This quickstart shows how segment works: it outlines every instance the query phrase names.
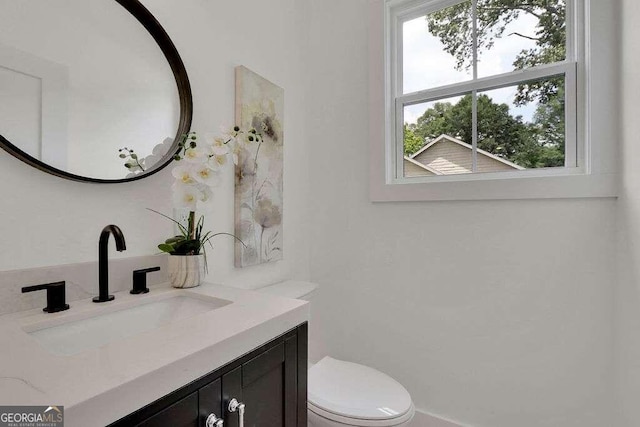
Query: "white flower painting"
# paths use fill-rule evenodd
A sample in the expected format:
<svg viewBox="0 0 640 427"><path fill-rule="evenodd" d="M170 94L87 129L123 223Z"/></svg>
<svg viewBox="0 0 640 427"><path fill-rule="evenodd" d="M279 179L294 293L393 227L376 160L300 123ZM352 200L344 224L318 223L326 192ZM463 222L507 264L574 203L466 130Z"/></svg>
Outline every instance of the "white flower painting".
<svg viewBox="0 0 640 427"><path fill-rule="evenodd" d="M253 128L262 135L262 140L257 143L240 146L232 154L237 157L235 192L235 235L239 237L244 244L237 242L235 246L235 267L244 267L283 259L283 126L284 102L284 90L243 66L238 66L236 70L236 123L243 128Z"/></svg>

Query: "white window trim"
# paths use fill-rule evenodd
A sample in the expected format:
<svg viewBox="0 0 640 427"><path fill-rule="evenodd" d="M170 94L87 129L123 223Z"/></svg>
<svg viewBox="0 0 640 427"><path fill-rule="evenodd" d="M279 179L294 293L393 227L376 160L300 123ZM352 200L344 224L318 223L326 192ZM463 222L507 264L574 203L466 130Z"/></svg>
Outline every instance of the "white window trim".
<svg viewBox="0 0 640 427"><path fill-rule="evenodd" d="M569 34L576 34L575 38L569 37L569 50L576 52L577 69L565 70L567 79L576 78L576 118L576 167L491 173L428 177L397 180L392 156L398 157L396 138L403 136L393 134L398 128L393 122L394 108L388 100L395 99L397 81L389 70L398 63L396 54L402 50L391 48L391 34L395 26L391 10L401 4L404 16L423 16L426 9L423 1L385 0L383 9L379 3L372 4L370 14L370 112L371 116L370 137L371 144L370 195L372 201L466 200L608 197L617 197L617 163L618 125L616 84L619 59L617 33L615 29L616 0L605 2L594 0L568 0L568 7L576 7L576 21L568 23ZM445 0L427 5L431 10L459 2L458 0ZM516 72L498 77L515 78ZM374 120L384 114L384 121ZM570 30L575 24L577 31Z"/></svg>

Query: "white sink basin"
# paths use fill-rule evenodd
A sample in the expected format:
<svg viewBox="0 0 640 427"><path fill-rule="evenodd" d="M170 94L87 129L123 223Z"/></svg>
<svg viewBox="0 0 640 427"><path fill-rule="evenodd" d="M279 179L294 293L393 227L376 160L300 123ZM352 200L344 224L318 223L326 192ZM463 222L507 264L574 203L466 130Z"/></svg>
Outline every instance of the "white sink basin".
<svg viewBox="0 0 640 427"><path fill-rule="evenodd" d="M201 299L183 295L169 297L159 301L147 303L106 313L102 313L85 319L72 321L58 325L26 332L47 349L57 354L66 355L71 355L102 346L113 341L133 336L180 320L223 307L231 303L230 301L214 298Z"/></svg>

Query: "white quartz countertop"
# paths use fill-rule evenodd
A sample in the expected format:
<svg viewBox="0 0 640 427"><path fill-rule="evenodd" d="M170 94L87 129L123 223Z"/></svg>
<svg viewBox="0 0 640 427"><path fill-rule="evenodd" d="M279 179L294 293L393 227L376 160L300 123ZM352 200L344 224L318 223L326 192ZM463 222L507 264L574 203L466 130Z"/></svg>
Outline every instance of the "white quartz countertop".
<svg viewBox="0 0 640 427"><path fill-rule="evenodd" d="M113 302L96 304L88 300L72 302L70 310L53 314L45 314L39 309L0 316L0 405L63 405L65 412L65 427L105 426L231 361L308 320L309 315L308 304L303 301L278 297L258 292L207 284L187 290L174 289L167 287L153 288L149 294L131 295L127 292L118 292ZM113 341L102 346L72 355L59 355L45 348L26 331L90 317L100 312L114 312L140 302L153 302L176 295L189 295L222 299L232 302L222 307L173 322L133 336Z"/></svg>

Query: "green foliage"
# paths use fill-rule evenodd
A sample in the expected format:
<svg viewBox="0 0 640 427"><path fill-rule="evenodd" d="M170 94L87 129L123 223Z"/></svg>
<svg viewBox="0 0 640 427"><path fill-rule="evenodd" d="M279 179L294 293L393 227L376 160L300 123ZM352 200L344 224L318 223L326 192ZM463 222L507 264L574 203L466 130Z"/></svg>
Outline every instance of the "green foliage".
<svg viewBox="0 0 640 427"><path fill-rule="evenodd" d="M539 144L530 144L522 147L522 150L514 155L511 161L519 165L528 169L550 167L563 167L565 162L564 154L558 147L552 146L547 146Z"/></svg>
<svg viewBox="0 0 640 427"><path fill-rule="evenodd" d="M203 237L202 232L204 225L204 218L202 215L196 223L194 211L189 214L187 228L172 218L157 211L148 209L168 219L177 225L182 235L175 236L168 239L157 247L162 251L174 255L199 255L205 244L210 242L211 236L209 231Z"/></svg>
<svg viewBox="0 0 640 427"><path fill-rule="evenodd" d="M527 168L555 167L564 165L564 107L560 104L541 105L535 115L535 124L524 123L521 116L511 116L508 104L496 104L488 95L479 95L478 100L478 148ZM426 143L443 134L455 137L472 145L472 97L468 94L455 104L447 103L436 103L419 118L416 124L405 124L405 134L411 137L410 144L405 144L405 154L410 155L416 152ZM421 142L416 144L415 139Z"/></svg>
<svg viewBox="0 0 640 427"><path fill-rule="evenodd" d="M196 221L195 216L195 212L190 212L187 228L179 222L168 216L152 209L147 209L162 216L177 224L181 234L170 238L158 245L158 249L163 252L173 255L198 255L205 250L205 245L208 244L213 248L211 241L214 237L221 235L227 235L233 237L245 246L244 242L232 234L222 232L213 234L211 231L203 233L204 225L204 216L202 216Z"/></svg>
<svg viewBox="0 0 640 427"><path fill-rule="evenodd" d="M488 95L479 95L478 100L478 148L482 149L507 159L511 159L522 146L531 143L532 131L522 120L520 116L514 117L510 115L508 105L494 103ZM430 141L443 134L455 137L471 145L473 139L472 118L472 95L465 95L457 104L445 103L437 103L417 120L417 124L413 126L412 131L424 141Z"/></svg>
<svg viewBox="0 0 640 427"><path fill-rule="evenodd" d="M466 118L466 112L462 109L454 109L452 103L446 103L436 102L434 107L426 111L417 121L418 128L416 132L419 137L423 140L428 139L432 139L442 134L447 134L454 137L463 138L464 129L460 125L465 119L470 119L470 116Z"/></svg>
<svg viewBox="0 0 640 427"><path fill-rule="evenodd" d="M564 60L566 56L566 0L477 0L477 41L479 58L494 46L496 40L505 37L518 37L535 41L536 47L532 49L523 49L517 56L514 62L514 69L519 70L543 64L547 64ZM445 50L456 59L457 70L470 69L473 65L473 18L471 0L427 15L428 31L442 42ZM553 79L544 81L524 83L519 86L515 101L517 105L523 105L536 99L543 103L556 96L559 79ZM516 20L523 14L528 14L539 20L534 34L505 33L507 25Z"/></svg>
<svg viewBox="0 0 640 427"><path fill-rule="evenodd" d="M158 245L158 248L162 251L174 255L198 255L202 246L201 242L198 240L192 240L184 238L184 236L177 236L168 240L163 244Z"/></svg>
<svg viewBox="0 0 640 427"><path fill-rule="evenodd" d="M558 85L558 94L547 102L538 106L534 116L534 120L537 125L539 136L543 144L556 146L560 148L564 151L565 139L565 94L563 85Z"/></svg>
<svg viewBox="0 0 640 427"><path fill-rule="evenodd" d="M420 150L424 144L424 139L419 137L414 131L415 125L404 124L404 155L410 155Z"/></svg>

